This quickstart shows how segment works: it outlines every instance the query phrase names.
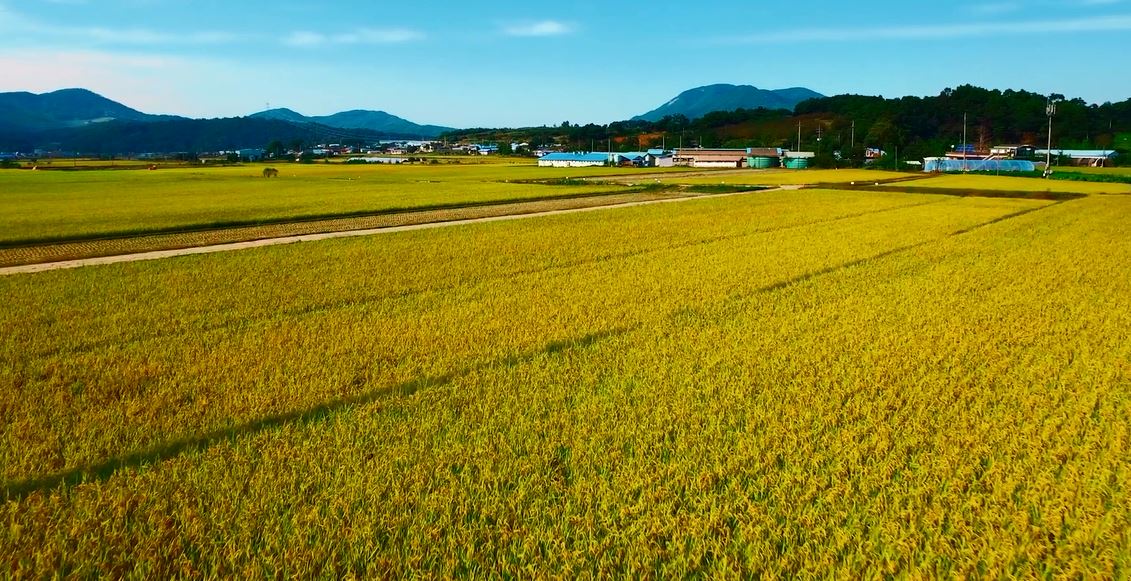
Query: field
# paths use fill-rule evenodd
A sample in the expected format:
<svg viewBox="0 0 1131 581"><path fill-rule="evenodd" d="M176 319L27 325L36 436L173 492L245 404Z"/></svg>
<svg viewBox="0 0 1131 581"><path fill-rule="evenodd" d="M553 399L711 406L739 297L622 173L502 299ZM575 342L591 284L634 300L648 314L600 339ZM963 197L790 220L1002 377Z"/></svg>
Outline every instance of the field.
<svg viewBox="0 0 1131 581"><path fill-rule="evenodd" d="M1063 202L900 193L893 191L780 191L0 278L0 411L0 470L4 483L0 556L8 576L357 576L862 577L1127 577L1131 564L1131 248L1125 232L1131 196L1092 196ZM386 184L399 203L437 199L448 183L476 187L544 175L534 168L401 168ZM26 223L26 232L104 227L128 215L150 225L212 219L187 172L177 186L186 214L169 201L125 209L62 226L48 213ZM372 201L321 173L295 176L317 192L291 191L298 212L366 206ZM231 171L230 212L276 212L277 190L265 202L262 181ZM60 197L90 204L99 176L60 176ZM148 172L121 178L120 200L142 199Z"/></svg>
<svg viewBox="0 0 1131 581"><path fill-rule="evenodd" d="M906 183L889 184L888 186L897 190L901 187L1015 191L1022 192L1042 192L1096 194L1131 194L1131 184L1087 182L1058 180L1049 180L1019 177L980 175L960 175L954 174L928 178Z"/></svg>
<svg viewBox="0 0 1131 581"><path fill-rule="evenodd" d="M826 183L870 183L923 175L872 170L852 169L828 170L794 170L777 169L773 170L757 170L714 172L719 175L705 175L688 178L680 176L660 180L675 183L711 185L715 184L739 184L777 186L784 185L808 185Z"/></svg>
<svg viewBox="0 0 1131 581"><path fill-rule="evenodd" d="M553 172L530 165L497 165L381 166L332 164L280 165L280 178L264 179L261 165L215 168L182 168L153 171L0 171L0 244L138 234L229 225L251 225L261 222L328 217L402 209L613 192L624 188L604 185L554 186L508 183L517 180L562 177L561 172ZM570 171L570 176L605 175L618 171L598 168Z"/></svg>

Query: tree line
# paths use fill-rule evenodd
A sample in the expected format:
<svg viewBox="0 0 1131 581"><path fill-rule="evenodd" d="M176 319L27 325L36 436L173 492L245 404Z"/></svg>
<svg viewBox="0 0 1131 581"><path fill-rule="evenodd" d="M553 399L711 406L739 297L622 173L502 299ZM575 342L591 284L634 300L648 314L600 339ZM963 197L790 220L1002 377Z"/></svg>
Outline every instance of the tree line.
<svg viewBox="0 0 1131 581"><path fill-rule="evenodd" d="M821 162L836 163L835 153L842 164L863 161L865 148L877 148L906 160L941 155L963 143L964 126L966 143L985 148L1000 144L1045 146L1048 126L1046 106L1051 98L1058 101L1053 124L1053 146L1060 149L1117 149L1125 161L1131 153L1131 100L1095 105L1078 98L1011 90L1001 91L963 85L929 97L885 98L881 96L844 95L807 100L791 111L759 109L715 112L694 120L678 114L654 122L635 120L600 125L563 123L557 126L509 129L472 129L445 133L445 139L490 142L528 142L535 148L558 144L569 150L598 150L629 151L657 147L780 147L818 152Z"/></svg>

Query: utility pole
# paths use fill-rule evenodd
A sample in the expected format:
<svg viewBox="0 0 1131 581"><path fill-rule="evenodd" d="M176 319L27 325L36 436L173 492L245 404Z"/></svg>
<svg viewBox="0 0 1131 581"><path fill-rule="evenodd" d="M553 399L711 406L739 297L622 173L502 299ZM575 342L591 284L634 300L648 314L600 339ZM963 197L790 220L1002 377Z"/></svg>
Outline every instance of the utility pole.
<svg viewBox="0 0 1131 581"><path fill-rule="evenodd" d="M1056 112L1056 101L1050 97L1047 102L1046 113L1048 117L1048 137L1046 155L1046 165L1044 173L1044 176L1047 180L1052 173L1051 168L1051 154L1052 128L1053 118Z"/></svg>
<svg viewBox="0 0 1131 581"><path fill-rule="evenodd" d="M798 123L798 128L797 143L795 152L796 151L800 151L802 125L800 121Z"/></svg>
<svg viewBox="0 0 1131 581"><path fill-rule="evenodd" d="M964 113L963 136L963 171L965 174L968 170L967 157L967 113Z"/></svg>

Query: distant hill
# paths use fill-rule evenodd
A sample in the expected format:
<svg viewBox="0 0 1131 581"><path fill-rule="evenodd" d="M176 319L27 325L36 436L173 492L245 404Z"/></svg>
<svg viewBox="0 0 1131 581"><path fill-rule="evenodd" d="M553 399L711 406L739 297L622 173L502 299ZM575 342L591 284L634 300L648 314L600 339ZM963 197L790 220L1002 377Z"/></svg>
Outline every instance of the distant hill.
<svg viewBox="0 0 1131 581"><path fill-rule="evenodd" d="M40 94L24 92L0 93L0 130L7 131L32 132L64 128L71 128L112 121L148 122L179 119L173 116L145 114L85 89L64 89L48 93Z"/></svg>
<svg viewBox="0 0 1131 581"><path fill-rule="evenodd" d="M776 90L766 90L748 85L715 84L688 90L656 109L633 118L633 120L658 121L668 115L683 115L693 120L715 111L733 111L739 109L783 109L791 111L800 103L806 100L824 96L809 89L799 87Z"/></svg>
<svg viewBox="0 0 1131 581"><path fill-rule="evenodd" d="M43 94L24 92L0 93L0 151L31 151L35 149L74 151L96 154L110 154L151 152L206 151L265 146L270 141L313 143L340 142L349 143L390 139L415 139L436 137L450 128L429 125L419 125L381 111L348 111L325 117L307 117L288 109L275 109L247 117L212 119L196 119L167 115L153 115L141 112L85 89L65 89Z"/></svg>
<svg viewBox="0 0 1131 581"><path fill-rule="evenodd" d="M383 111L353 110L342 112L327 116L305 116L287 108L277 108L253 114L251 118L283 120L294 123L315 123L326 126L343 129L364 129L384 133L416 136L422 138L433 138L453 128L430 125L420 125Z"/></svg>

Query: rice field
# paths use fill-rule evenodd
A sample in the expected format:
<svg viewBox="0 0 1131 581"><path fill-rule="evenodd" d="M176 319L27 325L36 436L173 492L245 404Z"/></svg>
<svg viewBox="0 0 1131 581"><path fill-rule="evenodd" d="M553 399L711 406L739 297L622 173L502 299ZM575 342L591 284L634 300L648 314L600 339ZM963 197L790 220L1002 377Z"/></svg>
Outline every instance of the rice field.
<svg viewBox="0 0 1131 581"><path fill-rule="evenodd" d="M0 557L11 577L333 576L778 577L1126 577L1131 569L1131 252L1125 228L1131 197L1095 196L1065 202L803 189L732 197L0 278L0 411L0 472L4 481Z"/></svg>
<svg viewBox="0 0 1131 581"><path fill-rule="evenodd" d="M728 171L719 175L708 175L692 177L675 176L660 180L671 183L711 185L722 184L738 184L771 186L792 185L808 185L842 183L875 183L900 178L921 176L924 174L906 173L860 169L819 169L801 170L773 169L766 170Z"/></svg>
<svg viewBox="0 0 1131 581"><path fill-rule="evenodd" d="M498 165L379 166L334 164L281 164L279 178L262 178L262 165L210 168L183 168L142 171L1 171L0 181L0 244L150 233L226 225L246 225L281 220L306 219L431 206L453 205L619 191L624 187L595 184L580 186L555 186L508 183L516 180L561 177L556 173L531 165ZM618 171L575 170L572 176L604 175Z"/></svg>
<svg viewBox="0 0 1131 581"><path fill-rule="evenodd" d="M1131 184L1051 180L1023 177L948 174L907 183L887 184L892 188L897 189L901 187L985 190L1094 194L1131 194Z"/></svg>

